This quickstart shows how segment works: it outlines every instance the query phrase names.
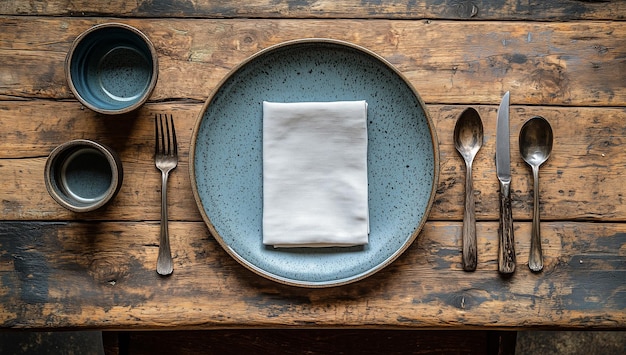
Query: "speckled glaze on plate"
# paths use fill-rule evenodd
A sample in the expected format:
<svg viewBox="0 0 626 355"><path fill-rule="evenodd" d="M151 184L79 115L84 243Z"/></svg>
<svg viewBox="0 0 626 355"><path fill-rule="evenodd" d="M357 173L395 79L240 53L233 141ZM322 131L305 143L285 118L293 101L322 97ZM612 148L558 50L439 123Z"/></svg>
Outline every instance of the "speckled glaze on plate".
<svg viewBox="0 0 626 355"><path fill-rule="evenodd" d="M399 71L381 57L366 49L346 42L327 39L303 39L279 44L255 54L230 72L211 94L197 120L192 138L190 153L190 172L194 196L204 220L213 236L232 257L251 270L274 281L302 287L325 287L342 285L362 279L380 270L397 258L416 238L428 216L436 189L439 171L439 154L434 126L420 97ZM368 101L368 162L370 233L368 245L344 248L274 248L262 244L262 100L281 102L361 100Z"/></svg>

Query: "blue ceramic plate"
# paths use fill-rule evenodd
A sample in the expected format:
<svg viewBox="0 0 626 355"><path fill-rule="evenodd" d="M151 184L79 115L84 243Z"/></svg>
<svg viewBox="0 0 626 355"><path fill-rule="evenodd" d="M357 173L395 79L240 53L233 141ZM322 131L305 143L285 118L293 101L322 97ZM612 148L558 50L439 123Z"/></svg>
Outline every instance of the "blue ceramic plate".
<svg viewBox="0 0 626 355"><path fill-rule="evenodd" d="M324 287L341 285L367 277L386 266L401 254L414 240L425 222L431 207L438 179L438 148L434 126L419 95L401 74L381 57L363 48L344 42L326 39L306 39L282 43L257 53L237 67L220 83L207 101L195 125L190 152L190 172L194 195L202 215L211 233L226 251L240 263L260 275L279 282L303 287ZM364 100L368 101L368 165L370 228L369 245L343 248L274 248L262 244L262 104L263 100L280 102Z"/></svg>

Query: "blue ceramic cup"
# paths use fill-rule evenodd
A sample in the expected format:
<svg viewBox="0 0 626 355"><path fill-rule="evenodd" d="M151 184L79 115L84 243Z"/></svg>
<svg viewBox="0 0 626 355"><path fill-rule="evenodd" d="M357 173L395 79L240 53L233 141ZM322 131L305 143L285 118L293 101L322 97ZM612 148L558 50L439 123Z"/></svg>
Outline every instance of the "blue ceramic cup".
<svg viewBox="0 0 626 355"><path fill-rule="evenodd" d="M84 32L75 39L67 55L65 63L65 72L67 81L72 92L83 105L97 112L105 114L119 114L129 112L138 108L147 100L156 85L158 74L158 63L156 50L148 37L135 28L128 25L117 23L105 23L93 27Z"/></svg>
<svg viewBox="0 0 626 355"><path fill-rule="evenodd" d="M67 142L55 148L50 154L46 162L44 175L46 187L52 198L63 207L75 212L86 212L94 210L103 206L111 200L118 192L122 184L123 176L122 164L117 154L108 147L95 141L80 139Z"/></svg>

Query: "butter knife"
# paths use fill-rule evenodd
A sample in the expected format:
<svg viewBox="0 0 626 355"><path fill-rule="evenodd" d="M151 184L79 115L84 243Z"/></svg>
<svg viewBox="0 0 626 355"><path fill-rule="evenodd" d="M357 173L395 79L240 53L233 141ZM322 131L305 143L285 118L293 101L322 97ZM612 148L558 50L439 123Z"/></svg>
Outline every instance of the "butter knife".
<svg viewBox="0 0 626 355"><path fill-rule="evenodd" d="M499 237L498 269L501 274L510 274L515 271L516 257L514 247L513 223L510 190L511 180L510 155L510 140L509 117L509 109L510 95L508 90L503 97L497 113L496 138L496 170L499 183L500 216L498 233Z"/></svg>

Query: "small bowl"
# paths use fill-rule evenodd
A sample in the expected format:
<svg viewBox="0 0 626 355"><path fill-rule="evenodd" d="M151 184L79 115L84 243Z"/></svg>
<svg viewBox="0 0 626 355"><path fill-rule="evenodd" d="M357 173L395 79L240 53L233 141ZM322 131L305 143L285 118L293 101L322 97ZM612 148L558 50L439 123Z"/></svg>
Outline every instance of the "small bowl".
<svg viewBox="0 0 626 355"><path fill-rule="evenodd" d="M65 72L69 87L79 101L85 106L97 112L105 114L120 114L129 112L138 108L147 100L156 85L158 74L158 62L156 50L148 37L135 28L128 25L117 23L106 23L92 27L78 36L74 41L67 55L65 62Z"/></svg>
<svg viewBox="0 0 626 355"><path fill-rule="evenodd" d="M110 201L118 192L122 184L123 172L121 161L115 152L106 146L94 141L80 139L67 142L55 148L50 154L46 162L44 176L47 190L53 199L62 206L74 212L87 212L100 208Z"/></svg>

